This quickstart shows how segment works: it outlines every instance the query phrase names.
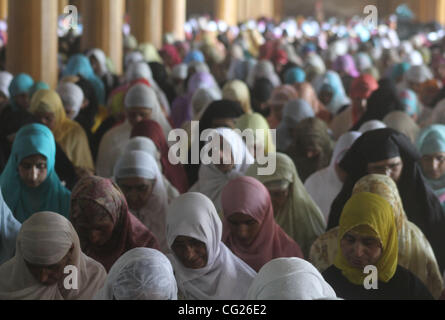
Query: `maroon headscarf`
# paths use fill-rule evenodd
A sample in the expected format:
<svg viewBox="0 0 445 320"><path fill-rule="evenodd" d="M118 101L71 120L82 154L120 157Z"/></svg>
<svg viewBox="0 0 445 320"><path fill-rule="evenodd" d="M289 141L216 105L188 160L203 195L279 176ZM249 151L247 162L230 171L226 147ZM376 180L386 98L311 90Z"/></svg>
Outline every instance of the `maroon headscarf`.
<svg viewBox="0 0 445 320"><path fill-rule="evenodd" d="M182 62L182 59L177 48L174 45L166 44L161 48L161 53L162 53L169 58L164 60L166 61L165 62L169 68L172 68Z"/></svg>
<svg viewBox="0 0 445 320"><path fill-rule="evenodd" d="M88 243L88 235L83 234L83 230L75 230L78 232L82 247L84 253L102 264L108 272L116 260L125 253L133 248L144 247L160 250L159 242L152 233L134 216L130 212L125 197L117 185L114 184L111 180L94 176L81 179L76 185L71 195L71 200L70 219L76 229L78 219L83 215L90 214L95 214L96 210L94 209L93 204L101 206L109 215L114 223L113 233L109 241L99 250L92 248ZM86 202L92 204L91 210L86 210L80 207L78 200L90 200Z"/></svg>
<svg viewBox="0 0 445 320"><path fill-rule="evenodd" d="M223 188L221 200L224 214L223 227L223 242L231 249L233 253L239 257L251 267L258 272L261 267L268 262L274 259L282 257L296 257L303 258L303 254L298 244L291 238L286 233L276 222L274 216L273 209L269 193L265 186L255 178L244 176L232 180ZM246 247L237 242L230 231L229 223L227 219L235 213L242 213L250 216L258 222L261 226L258 234L251 245Z"/></svg>
<svg viewBox="0 0 445 320"><path fill-rule="evenodd" d="M134 126L131 133L131 137L140 136L150 138L155 144L161 155L161 162L163 174L170 182L181 194L187 192L189 187L186 173L182 164L178 164L174 165L170 163L168 156L169 148L161 127L156 121L150 120L144 120Z"/></svg>

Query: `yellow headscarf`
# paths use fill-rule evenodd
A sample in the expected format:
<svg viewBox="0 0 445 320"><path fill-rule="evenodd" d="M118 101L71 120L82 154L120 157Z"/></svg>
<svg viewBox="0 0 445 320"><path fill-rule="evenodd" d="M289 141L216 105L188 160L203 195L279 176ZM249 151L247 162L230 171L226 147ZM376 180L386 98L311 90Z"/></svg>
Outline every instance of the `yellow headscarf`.
<svg viewBox="0 0 445 320"><path fill-rule="evenodd" d="M345 205L340 219L338 239L338 249L334 265L341 270L343 275L351 282L357 285L363 285L364 280L367 275L361 270L350 266L343 254L341 250L340 242L346 233L353 229L358 232L367 235L373 233L379 238L382 245L382 254L376 266L378 273L378 279L383 282L388 282L395 274L398 262L398 235L394 216L391 205L382 197L372 193L366 192L362 192L352 196ZM370 229L373 232L366 231Z"/></svg>
<svg viewBox="0 0 445 320"><path fill-rule="evenodd" d="M156 48L153 44L149 43L141 43L138 48L144 57L145 61L150 62L157 62L162 64L164 62L163 61Z"/></svg>
<svg viewBox="0 0 445 320"><path fill-rule="evenodd" d="M276 151L275 145L273 141L268 122L266 120L261 114L257 113L253 113L249 114L245 114L238 119L236 124L237 128L243 131L246 129L250 129L254 130L255 139L259 139L263 143L265 154L266 155L270 153L275 153ZM257 129L263 130L263 134L257 138Z"/></svg>
<svg viewBox="0 0 445 320"><path fill-rule="evenodd" d="M223 88L223 98L228 100L240 102L242 108L245 113L252 113L251 105L250 92L248 87L243 81L239 80L234 80L227 83Z"/></svg>
<svg viewBox="0 0 445 320"><path fill-rule="evenodd" d="M52 129L55 139L70 160L75 166L90 169L94 169L94 166L86 134L81 126L77 122L73 121L67 117L61 98L56 91L44 89L36 92L32 97L29 111L33 114L45 112L54 114L55 118L55 127Z"/></svg>

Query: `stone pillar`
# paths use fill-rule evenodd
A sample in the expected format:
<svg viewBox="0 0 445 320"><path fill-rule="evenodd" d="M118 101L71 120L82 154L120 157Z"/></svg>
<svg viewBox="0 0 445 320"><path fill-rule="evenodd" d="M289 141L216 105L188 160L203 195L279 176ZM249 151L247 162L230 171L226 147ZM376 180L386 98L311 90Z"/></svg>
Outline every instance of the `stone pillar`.
<svg viewBox="0 0 445 320"><path fill-rule="evenodd" d="M8 5L9 7L8 31L9 37L6 55L6 69L15 75L22 72L30 74L37 81L43 81L48 83L50 87L55 88L58 80L58 72L57 55L58 49L57 26L57 13L58 5L57 1L49 0L10 0Z"/></svg>
<svg viewBox="0 0 445 320"><path fill-rule="evenodd" d="M222 20L226 22L227 24L232 25L236 25L238 20L237 13L237 0L216 0L215 5L215 15L216 19Z"/></svg>
<svg viewBox="0 0 445 320"><path fill-rule="evenodd" d="M139 43L143 43L147 42L152 43L155 47L160 48L162 44L162 21L163 13L162 6L163 8L162 0L133 0L128 3L128 11L130 18L131 34L134 35Z"/></svg>
<svg viewBox="0 0 445 320"><path fill-rule="evenodd" d="M101 48L105 53L113 62L117 74L122 73L123 39L122 29L123 23L123 10L122 0L83 0L82 6L83 28L83 33L81 41L82 50L94 48Z"/></svg>
<svg viewBox="0 0 445 320"><path fill-rule="evenodd" d="M0 0L0 18L1 20L5 20L7 18L8 14L8 0Z"/></svg>
<svg viewBox="0 0 445 320"><path fill-rule="evenodd" d="M164 33L173 33L175 40L181 40L181 41L185 39L184 25L186 20L186 0L164 0L163 5L163 23Z"/></svg>

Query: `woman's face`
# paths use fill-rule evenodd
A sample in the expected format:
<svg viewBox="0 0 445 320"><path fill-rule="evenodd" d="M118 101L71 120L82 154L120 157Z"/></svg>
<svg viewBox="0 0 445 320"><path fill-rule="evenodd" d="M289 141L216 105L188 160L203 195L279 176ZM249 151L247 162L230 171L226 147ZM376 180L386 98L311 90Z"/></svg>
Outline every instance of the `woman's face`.
<svg viewBox="0 0 445 320"><path fill-rule="evenodd" d="M231 148L230 149L230 144L226 143L224 143L224 138L220 136L220 137L219 159L218 164L214 164L215 167L223 173L229 173L235 166L234 159Z"/></svg>
<svg viewBox="0 0 445 320"><path fill-rule="evenodd" d="M44 124L46 126L51 130L54 130L56 126L56 118L54 113L48 112L39 112L35 114L35 115L40 123Z"/></svg>
<svg viewBox="0 0 445 320"><path fill-rule="evenodd" d="M98 75L100 74L100 65L97 59L92 55L91 57L90 55L89 61L90 59L90 63L93 69L95 74Z"/></svg>
<svg viewBox="0 0 445 320"><path fill-rule="evenodd" d="M127 178L118 179L118 184L124 194L130 209L137 211L143 208L148 202L152 194L155 181L138 177L133 177Z"/></svg>
<svg viewBox="0 0 445 320"><path fill-rule="evenodd" d="M403 171L403 163L401 157L392 158L377 162L368 163L368 174L382 174L392 178L396 183L399 182L401 176Z"/></svg>
<svg viewBox="0 0 445 320"><path fill-rule="evenodd" d="M421 160L421 164L423 171L424 175L429 179L435 180L441 178L445 173L445 152L439 152L435 153L422 156Z"/></svg>
<svg viewBox="0 0 445 320"><path fill-rule="evenodd" d="M320 101L325 105L328 105L331 101L333 97L333 96L332 92L328 91L321 91L319 97Z"/></svg>
<svg viewBox="0 0 445 320"><path fill-rule="evenodd" d="M151 119L152 113L152 109L143 107L129 107L126 113L129 121L132 127L133 127L138 123L142 121Z"/></svg>
<svg viewBox="0 0 445 320"><path fill-rule="evenodd" d="M194 238L186 236L177 236L171 247L172 250L177 257L180 261L186 268L193 269L199 269L203 268L207 265L208 257L206 245L202 242Z"/></svg>
<svg viewBox="0 0 445 320"><path fill-rule="evenodd" d="M33 155L25 158L21 161L18 167L19 176L25 185L31 188L36 188L42 184L46 180L47 174L47 159L43 155L37 154L38 155Z"/></svg>
<svg viewBox="0 0 445 320"><path fill-rule="evenodd" d="M82 212L75 221L72 222L78 234L82 244L82 249L84 249L84 245L98 249L104 246L111 239L115 225L110 215L103 207L91 200L77 200L73 202L73 207L75 207Z"/></svg>
<svg viewBox="0 0 445 320"><path fill-rule="evenodd" d="M29 96L27 93L23 93L15 96L13 98L17 106L23 109L23 110L27 110L29 109L30 101Z"/></svg>
<svg viewBox="0 0 445 320"><path fill-rule="evenodd" d="M287 188L281 189L268 189L269 193L271 197L273 208L275 216L279 213L284 206L285 205L290 193L292 187L290 184Z"/></svg>
<svg viewBox="0 0 445 320"><path fill-rule="evenodd" d="M73 244L66 255L62 259L62 260L57 263L53 265L47 265L45 266L33 264L30 263L25 260L27 267L30 272L38 282L45 286L50 286L55 284L61 281L65 278L64 269L69 263L71 259L74 249L74 244Z"/></svg>
<svg viewBox="0 0 445 320"><path fill-rule="evenodd" d="M230 230L237 242L244 246L248 246L254 241L258 234L260 230L261 226L259 222L248 215L241 213L234 213L227 218L229 225Z"/></svg>
<svg viewBox="0 0 445 320"><path fill-rule="evenodd" d="M349 265L355 268L362 270L368 265L373 265L375 266L378 262L382 254L382 249L381 244L379 239L374 237L368 236L364 236L357 232L351 230L345 234L340 243L342 252Z"/></svg>

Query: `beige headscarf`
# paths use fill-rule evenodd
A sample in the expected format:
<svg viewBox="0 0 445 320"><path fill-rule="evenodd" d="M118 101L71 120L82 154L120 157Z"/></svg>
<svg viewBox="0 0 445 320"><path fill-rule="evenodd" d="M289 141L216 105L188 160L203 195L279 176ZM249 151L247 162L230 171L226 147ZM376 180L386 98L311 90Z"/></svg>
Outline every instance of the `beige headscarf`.
<svg viewBox="0 0 445 320"><path fill-rule="evenodd" d="M416 143L417 137L420 131L420 127L416 123L406 112L400 111L393 111L386 116L383 121L388 127L396 130L406 135L411 141L414 145Z"/></svg>
<svg viewBox="0 0 445 320"><path fill-rule="evenodd" d="M251 104L250 92L248 87L243 81L239 80L234 80L227 83L223 88L223 98L233 101L236 101L240 103L242 108L245 113L252 113Z"/></svg>
<svg viewBox="0 0 445 320"><path fill-rule="evenodd" d="M87 300L92 298L105 282L106 272L102 265L84 254L81 250L78 235L70 222L60 214L49 212L40 212L33 215L23 224L17 239L16 252L15 257L0 266L0 300L64 300ZM64 299L57 285L45 286L39 283L29 271L25 261L40 265L54 265L63 259L74 243L73 253L68 265L76 267L78 274L78 289L70 289Z"/></svg>

